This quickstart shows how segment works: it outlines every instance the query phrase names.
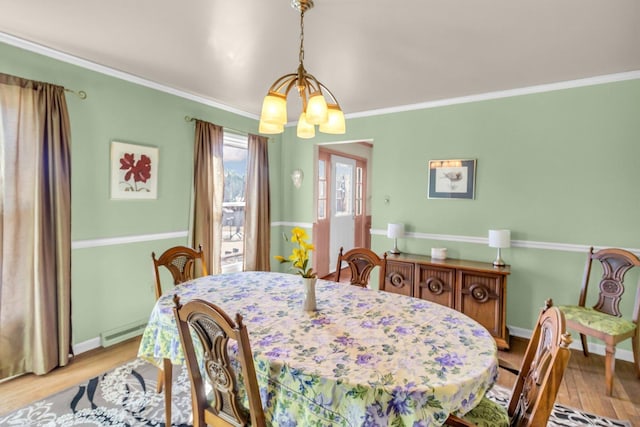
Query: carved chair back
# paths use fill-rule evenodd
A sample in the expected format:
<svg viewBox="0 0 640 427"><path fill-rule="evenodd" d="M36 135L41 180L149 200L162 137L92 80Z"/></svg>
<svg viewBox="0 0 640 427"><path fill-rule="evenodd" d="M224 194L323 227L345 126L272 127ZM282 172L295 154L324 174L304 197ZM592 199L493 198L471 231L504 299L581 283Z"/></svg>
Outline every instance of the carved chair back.
<svg viewBox="0 0 640 427"><path fill-rule="evenodd" d="M197 427L209 425L242 426L265 426L265 420L248 334L240 314L236 314L235 323L220 307L203 300L193 300L181 305L177 294L174 298L174 312L192 388L193 426ZM241 403L241 397L238 386L238 378L233 365L239 366L249 404L248 411ZM229 339L237 342L237 354L233 359L229 352ZM195 335L203 351L196 353L193 339ZM207 397L205 381L209 382L212 387L211 395ZM201 366L203 367L206 380L202 377Z"/></svg>
<svg viewBox="0 0 640 427"><path fill-rule="evenodd" d="M588 255L580 297L578 305L584 307L586 302L588 287L592 268L593 260L599 261L602 267L603 272L599 284L599 293L598 300L593 308L598 311L618 317L622 317L619 307L622 296L625 290L624 285L624 278L627 272L634 267L640 266L640 259L634 254L626 250L614 248L602 249L594 253L592 246ZM634 322L638 322L637 313L634 313Z"/></svg>
<svg viewBox="0 0 640 427"><path fill-rule="evenodd" d="M343 249L341 246L338 258L336 270L336 282L340 281L341 270L343 261L347 263L350 269L351 275L350 284L362 287L367 287L372 270L376 267L380 266L380 280L384 280L387 254L385 253L382 259L374 252L366 248L355 248L350 250L343 254Z"/></svg>
<svg viewBox="0 0 640 427"><path fill-rule="evenodd" d="M162 288L159 267L163 266L168 269L172 276L175 285L191 280L196 277L196 261L200 260L202 275L204 276L208 275L204 252L200 244L197 251L189 247L183 246L178 246L170 248L165 251L156 259L155 252L152 252L152 258L154 265L156 299L162 295Z"/></svg>
<svg viewBox="0 0 640 427"><path fill-rule="evenodd" d="M572 341L570 334L566 332L566 325L563 313L556 307L552 307L552 301L548 299L540 314L526 351L523 360L513 391L508 409L508 413L512 426L542 426L546 425L554 404L562 378L570 357L569 345Z"/></svg>

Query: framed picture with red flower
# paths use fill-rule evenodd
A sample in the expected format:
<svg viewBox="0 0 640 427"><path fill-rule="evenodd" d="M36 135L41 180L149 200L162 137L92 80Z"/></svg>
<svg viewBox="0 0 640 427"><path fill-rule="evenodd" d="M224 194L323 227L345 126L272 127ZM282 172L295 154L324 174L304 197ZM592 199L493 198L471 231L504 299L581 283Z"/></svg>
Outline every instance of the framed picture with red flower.
<svg viewBox="0 0 640 427"><path fill-rule="evenodd" d="M111 199L157 199L158 165L158 148L150 146L111 141Z"/></svg>

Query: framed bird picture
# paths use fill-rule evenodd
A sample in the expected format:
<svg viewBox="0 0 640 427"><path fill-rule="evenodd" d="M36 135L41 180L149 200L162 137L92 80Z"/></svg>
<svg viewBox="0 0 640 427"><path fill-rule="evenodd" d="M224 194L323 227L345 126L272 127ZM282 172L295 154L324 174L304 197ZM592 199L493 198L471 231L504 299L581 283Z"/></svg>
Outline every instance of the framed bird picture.
<svg viewBox="0 0 640 427"><path fill-rule="evenodd" d="M447 160L429 160L428 198L433 199L474 199L475 195L475 187L476 159L451 159Z"/></svg>

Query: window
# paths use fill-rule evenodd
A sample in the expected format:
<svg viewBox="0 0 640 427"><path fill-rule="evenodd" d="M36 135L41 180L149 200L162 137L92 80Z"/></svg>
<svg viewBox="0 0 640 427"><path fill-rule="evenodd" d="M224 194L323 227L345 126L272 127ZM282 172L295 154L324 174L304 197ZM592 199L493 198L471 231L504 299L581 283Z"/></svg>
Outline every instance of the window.
<svg viewBox="0 0 640 427"><path fill-rule="evenodd" d="M323 160L319 160L318 165L318 204L317 206L318 210L317 214L318 220L326 219L327 213L327 192L326 190L327 186L326 167L326 162Z"/></svg>
<svg viewBox="0 0 640 427"><path fill-rule="evenodd" d="M248 146L248 137L225 130L224 135L223 150L224 184L222 231L221 263L223 272L241 271L243 266L244 244L244 224L245 196Z"/></svg>

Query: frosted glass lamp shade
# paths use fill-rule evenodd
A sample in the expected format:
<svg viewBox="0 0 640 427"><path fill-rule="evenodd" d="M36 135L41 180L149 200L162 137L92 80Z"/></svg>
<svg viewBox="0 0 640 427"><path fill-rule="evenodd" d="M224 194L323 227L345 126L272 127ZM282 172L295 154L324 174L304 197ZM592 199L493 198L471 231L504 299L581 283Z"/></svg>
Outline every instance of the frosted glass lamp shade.
<svg viewBox="0 0 640 427"><path fill-rule="evenodd" d="M306 109L306 118L307 122L314 125L318 125L327 122L328 118L328 110L326 101L320 92L313 92L310 96Z"/></svg>
<svg viewBox="0 0 640 427"><path fill-rule="evenodd" d="M344 114L337 104L328 104L328 119L326 123L320 124L319 129L321 132L329 134L344 134L346 130Z"/></svg>
<svg viewBox="0 0 640 427"><path fill-rule="evenodd" d="M305 139L313 138L315 135L315 130L314 125L308 122L306 116L305 112L302 112L299 118L297 126L297 137Z"/></svg>
<svg viewBox="0 0 640 427"><path fill-rule="evenodd" d="M270 91L268 95L264 97L260 121L264 123L279 125L284 125L287 123L287 119L286 96L279 93Z"/></svg>
<svg viewBox="0 0 640 427"><path fill-rule="evenodd" d="M511 239L510 234L510 230L489 230L489 247L500 248L509 248Z"/></svg>
<svg viewBox="0 0 640 427"><path fill-rule="evenodd" d="M264 134L276 134L283 133L284 131L284 125L278 124L267 123L267 122L260 121L259 124L259 133Z"/></svg>

